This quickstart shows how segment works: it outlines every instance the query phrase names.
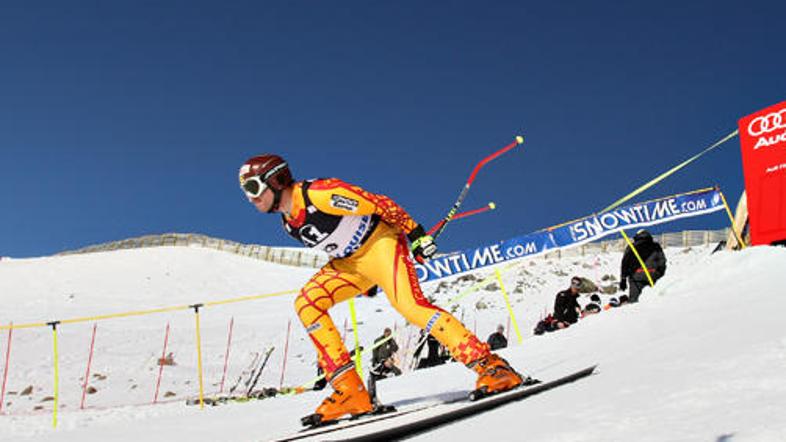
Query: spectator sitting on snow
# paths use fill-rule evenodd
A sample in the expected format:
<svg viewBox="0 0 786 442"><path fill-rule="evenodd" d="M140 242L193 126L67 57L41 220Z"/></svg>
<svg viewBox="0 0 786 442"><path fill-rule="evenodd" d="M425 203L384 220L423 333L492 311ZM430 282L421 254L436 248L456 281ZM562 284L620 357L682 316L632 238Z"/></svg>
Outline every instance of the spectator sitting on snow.
<svg viewBox="0 0 786 442"><path fill-rule="evenodd" d="M502 325L498 325L496 332L491 334L488 338L487 341L492 351L497 349L506 348L509 343L504 335L504 328Z"/></svg>
<svg viewBox="0 0 786 442"><path fill-rule="evenodd" d="M581 308L577 301L579 294L579 289L582 284L582 279L575 275L571 280L571 284L568 289L558 293L555 300L554 313L554 318L558 329L566 328L577 322L581 313Z"/></svg>
<svg viewBox="0 0 786 442"><path fill-rule="evenodd" d="M665 274L667 261L664 253L660 245L654 241L650 233L645 230L639 230L633 238L633 245L644 263L654 283ZM621 271L620 290L625 291L628 286L628 278L630 278L630 285L629 298L631 303L638 302L641 291L649 282L645 272L630 246L625 250L621 264Z"/></svg>

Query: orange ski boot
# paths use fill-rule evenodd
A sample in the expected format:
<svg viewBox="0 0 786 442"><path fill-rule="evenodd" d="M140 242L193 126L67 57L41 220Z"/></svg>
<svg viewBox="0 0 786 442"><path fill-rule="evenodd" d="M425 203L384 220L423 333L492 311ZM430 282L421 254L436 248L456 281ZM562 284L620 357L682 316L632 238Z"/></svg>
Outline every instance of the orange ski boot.
<svg viewBox="0 0 786 442"><path fill-rule="evenodd" d="M352 364L348 364L335 372L329 381L335 391L321 403L314 414L305 417L300 420L304 426L317 426L332 422L348 414L354 417L372 412L374 408L369 395L361 379Z"/></svg>
<svg viewBox="0 0 786 442"><path fill-rule="evenodd" d="M525 383L525 379L509 365L508 361L492 353L467 365L476 372L479 376L476 382L476 389L470 395L470 400L476 400L486 396L509 390L517 387ZM531 381L528 377L526 381Z"/></svg>

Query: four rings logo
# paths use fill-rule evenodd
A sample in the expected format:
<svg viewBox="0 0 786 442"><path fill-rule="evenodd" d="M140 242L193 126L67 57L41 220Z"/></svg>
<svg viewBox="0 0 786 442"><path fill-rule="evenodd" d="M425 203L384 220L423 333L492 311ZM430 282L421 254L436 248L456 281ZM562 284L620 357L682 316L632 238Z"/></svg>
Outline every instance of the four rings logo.
<svg viewBox="0 0 786 442"><path fill-rule="evenodd" d="M779 129L786 128L786 107L776 112L771 113L765 116L759 116L751 121L748 126L748 133L752 136L757 137Z"/></svg>

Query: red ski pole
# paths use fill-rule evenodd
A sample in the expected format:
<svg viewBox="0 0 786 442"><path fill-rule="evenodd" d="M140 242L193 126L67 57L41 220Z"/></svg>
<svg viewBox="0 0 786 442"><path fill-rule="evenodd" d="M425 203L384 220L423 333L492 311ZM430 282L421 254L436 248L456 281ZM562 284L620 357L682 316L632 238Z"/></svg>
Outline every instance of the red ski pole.
<svg viewBox="0 0 786 442"><path fill-rule="evenodd" d="M2 410L6 389L9 368L9 364L11 348L12 337L13 323L11 322L9 326L7 342L7 348L5 362L4 372L2 384L2 392L0 392L0 413Z"/></svg>
<svg viewBox="0 0 786 442"><path fill-rule="evenodd" d="M511 143L486 157L476 164L469 178L466 182L459 196L446 216L442 221L442 225L438 228L434 234L432 235L435 239L442 234L448 223L453 219L466 196L480 169L486 165L486 164L524 142L523 136L516 136L515 140Z"/></svg>
<svg viewBox="0 0 786 442"><path fill-rule="evenodd" d="M286 366L288 350L288 346L291 326L291 318L288 322L287 331L285 342L284 353L282 367L279 390L283 387L283 383L284 379Z"/></svg>
<svg viewBox="0 0 786 442"><path fill-rule="evenodd" d="M163 348L162 357L159 361L159 374L158 374L153 404L157 403L159 392L160 385L163 371L164 364L166 357L166 352L170 330L170 326L168 322L167 324L165 334L165 338Z"/></svg>
<svg viewBox="0 0 786 442"><path fill-rule="evenodd" d="M494 210L496 207L495 203L491 202L484 207L472 210L459 213L453 216L452 220L455 220L474 215L482 213L487 211ZM445 220L443 219L433 226L427 233L431 235L444 225Z"/></svg>
<svg viewBox="0 0 786 442"><path fill-rule="evenodd" d="M89 354L85 376L83 387L82 397L81 398L80 409L84 409L85 400L87 391L88 381L89 383L90 370L94 352L94 347L97 325L98 324L94 324L92 333L91 342L89 349Z"/></svg>
<svg viewBox="0 0 786 442"><path fill-rule="evenodd" d="M229 355L230 351L232 337L233 329L234 318L232 317L230 322L229 329L228 338L225 356L225 360L222 377L220 384L220 389L219 394L223 393L223 390L227 372Z"/></svg>

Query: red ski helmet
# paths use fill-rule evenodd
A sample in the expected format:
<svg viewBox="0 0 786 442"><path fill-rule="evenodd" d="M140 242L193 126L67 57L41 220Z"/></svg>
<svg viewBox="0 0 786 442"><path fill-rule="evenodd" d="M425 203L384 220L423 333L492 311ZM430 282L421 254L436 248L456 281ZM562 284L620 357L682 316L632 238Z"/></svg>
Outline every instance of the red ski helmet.
<svg viewBox="0 0 786 442"><path fill-rule="evenodd" d="M260 197L266 188L270 188L274 195L274 200L269 212L273 212L277 209L280 202L282 191L294 183L293 177L286 161L279 156L271 154L266 154L249 158L241 167L239 173L239 178L240 184L249 199Z"/></svg>

